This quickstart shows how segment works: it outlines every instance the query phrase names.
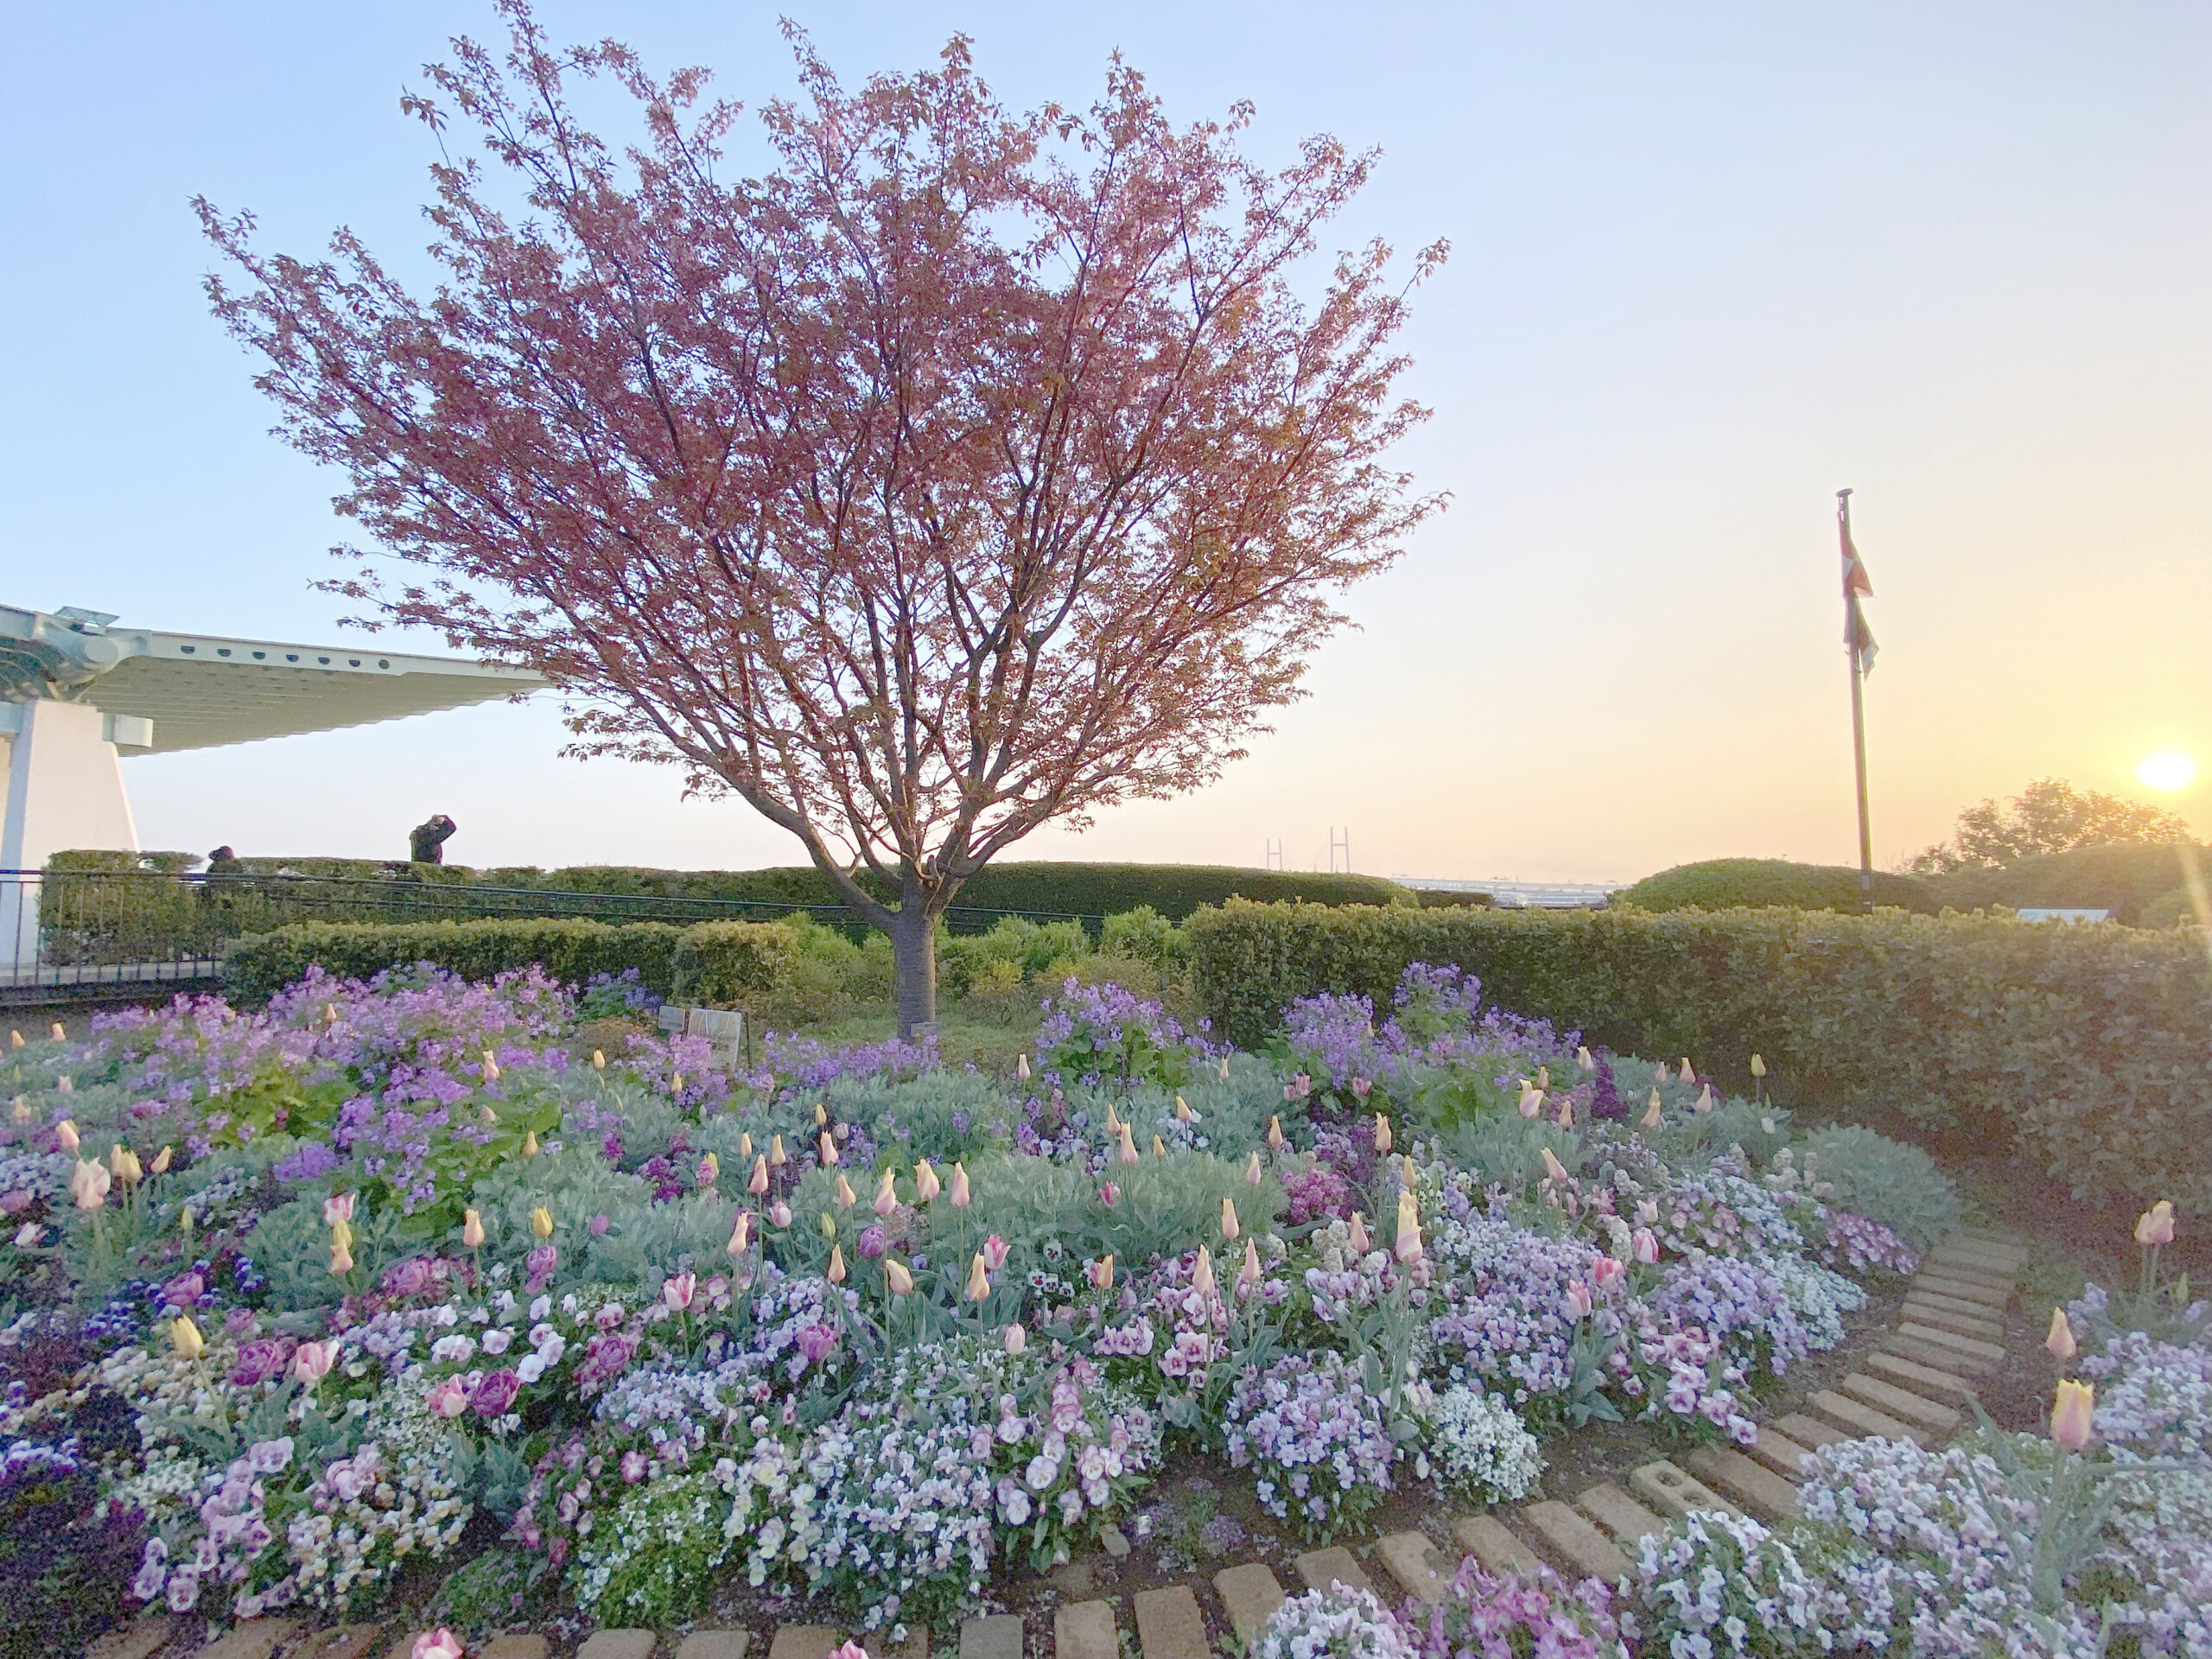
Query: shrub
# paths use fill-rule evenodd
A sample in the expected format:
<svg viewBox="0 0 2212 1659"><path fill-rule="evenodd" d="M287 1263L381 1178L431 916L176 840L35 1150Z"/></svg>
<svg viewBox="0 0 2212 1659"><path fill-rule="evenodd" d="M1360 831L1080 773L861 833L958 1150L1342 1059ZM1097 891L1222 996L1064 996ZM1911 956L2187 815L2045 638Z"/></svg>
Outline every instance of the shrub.
<svg viewBox="0 0 2212 1659"><path fill-rule="evenodd" d="M1833 1208L1871 1219L1893 1230L1922 1255L1933 1249L1960 1222L1961 1203L1953 1185L1926 1152L1856 1125L1834 1125L1815 1131L1802 1142L1808 1179L1832 1188L1825 1199Z"/></svg>
<svg viewBox="0 0 2212 1659"><path fill-rule="evenodd" d="M1614 895L1613 905L1656 912L1691 909L1714 910L1766 906L1858 912L1862 906L1860 874L1857 869L1760 859L1719 859L1677 866L1651 876ZM1877 872L1873 878L1874 904L1930 913L1938 906L1926 885L1916 878Z"/></svg>
<svg viewBox="0 0 2212 1659"><path fill-rule="evenodd" d="M1106 917L1098 946L1101 954L1124 957L1145 962L1163 971L1179 969L1188 960L1187 940L1179 925L1164 917L1149 905Z"/></svg>
<svg viewBox="0 0 2212 1659"><path fill-rule="evenodd" d="M1706 1075L1744 1077L1751 1052L1762 1052L1784 1098L1817 1099L1844 1113L1895 1109L1920 1122L2017 1141L2079 1193L2120 1191L2212 1204L2212 1058L2200 1040L2212 1014L2202 944L2192 931L2034 926L2001 917L1878 913L1870 918L1782 909L1705 912L1458 911L1232 903L1189 920L1195 995L1218 1038L1255 1047L1293 1000L1320 992L1369 996L1379 1007L1409 963L1452 964L1477 975L1500 1006L1569 1028L1618 1052L1691 1055Z"/></svg>
<svg viewBox="0 0 2212 1659"><path fill-rule="evenodd" d="M2188 914L2181 858L2197 853L2193 845L2113 843L2025 858L2000 868L1961 870L1927 880L1926 886L1942 903L1961 910L2002 906L2015 910L2029 907L2102 908L2112 910L2114 921L2139 925L2169 925Z"/></svg>
<svg viewBox="0 0 2212 1659"><path fill-rule="evenodd" d="M799 950L799 940L788 925L779 922L709 922L683 930L675 941L672 959L676 994L688 1002L753 1007L772 999L787 983Z"/></svg>
<svg viewBox="0 0 2212 1659"><path fill-rule="evenodd" d="M224 962L224 976L228 995L243 1001L264 1001L318 966L337 977L366 979L387 969L426 962L470 979L488 980L505 971L537 963L556 979L580 985L600 973L620 976L634 968L646 988L665 995L672 988L675 948L680 928L664 923L607 924L580 919L487 919L397 925L334 923L298 924L239 941Z"/></svg>

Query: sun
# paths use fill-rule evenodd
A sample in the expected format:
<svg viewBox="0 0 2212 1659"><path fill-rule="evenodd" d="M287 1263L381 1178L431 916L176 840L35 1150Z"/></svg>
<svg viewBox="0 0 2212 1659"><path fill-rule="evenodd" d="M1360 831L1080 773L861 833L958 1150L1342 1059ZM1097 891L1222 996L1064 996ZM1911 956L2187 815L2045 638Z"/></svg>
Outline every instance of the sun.
<svg viewBox="0 0 2212 1659"><path fill-rule="evenodd" d="M2195 778L2196 770L2194 761L2187 754L2176 751L2166 751L2150 755L2141 761L2135 774L2142 784L2159 791L2176 791L2186 787Z"/></svg>

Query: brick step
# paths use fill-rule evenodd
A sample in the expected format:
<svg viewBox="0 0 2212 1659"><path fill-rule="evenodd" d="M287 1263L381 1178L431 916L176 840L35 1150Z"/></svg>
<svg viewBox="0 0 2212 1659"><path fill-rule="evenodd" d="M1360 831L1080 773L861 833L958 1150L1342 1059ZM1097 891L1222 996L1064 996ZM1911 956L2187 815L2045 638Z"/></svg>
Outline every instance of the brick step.
<svg viewBox="0 0 2212 1659"><path fill-rule="evenodd" d="M1226 1569L1216 1574L1213 1582L1233 1630L1248 1655L1255 1649L1269 1618L1287 1597L1271 1570L1263 1564L1251 1563ZM964 1648L960 1659L970 1659Z"/></svg>
<svg viewBox="0 0 2212 1659"><path fill-rule="evenodd" d="M1961 1424L1962 1414L1955 1408L1929 1401L1905 1389L1860 1372L1844 1378L1839 1390L1894 1417L1947 1437Z"/></svg>
<svg viewBox="0 0 2212 1659"><path fill-rule="evenodd" d="M1772 1427L1809 1450L1817 1451L1831 1444L1858 1437L1853 1433L1802 1414L1792 1414L1777 1420Z"/></svg>
<svg viewBox="0 0 2212 1659"><path fill-rule="evenodd" d="M1803 1459L1812 1449L1791 1438L1777 1425L1761 1426L1758 1440L1751 1449L1751 1455L1778 1475L1793 1482L1802 1478Z"/></svg>
<svg viewBox="0 0 2212 1659"><path fill-rule="evenodd" d="M599 1629L585 1640L577 1651L576 1659L651 1659L658 1643L657 1632L650 1630L636 1628Z"/></svg>
<svg viewBox="0 0 2212 1659"><path fill-rule="evenodd" d="M752 1634L744 1629L695 1630L683 1637L677 1650L676 1659L745 1659ZM1008 1659L1021 1659L1020 1619L1015 1620L1015 1644ZM963 1643L962 1659L967 1659Z"/></svg>
<svg viewBox="0 0 2212 1659"><path fill-rule="evenodd" d="M550 1647L548 1638L541 1633L524 1632L503 1635L493 1638L480 1649L480 1659L550 1659ZM411 1651L411 1638L404 1638L410 1645L398 1649L398 1659L404 1659Z"/></svg>
<svg viewBox="0 0 2212 1659"><path fill-rule="evenodd" d="M957 1659L1024 1659L1025 1632L1023 1620L1017 1615L989 1615L969 1618L963 1623ZM729 1659L742 1659L741 1650Z"/></svg>
<svg viewBox="0 0 2212 1659"><path fill-rule="evenodd" d="M2001 1326L2004 1309L1989 1303L1924 1289L1916 1285L1907 1288L1904 1300L1908 1306L1925 1307L1986 1325Z"/></svg>
<svg viewBox="0 0 2212 1659"><path fill-rule="evenodd" d="M1719 1510L1735 1516L1741 1512L1688 1472L1669 1460L1660 1459L1641 1465L1631 1472L1629 1484L1637 1497L1656 1510L1677 1520L1696 1510Z"/></svg>
<svg viewBox="0 0 2212 1659"><path fill-rule="evenodd" d="M1375 1586L1356 1559L1341 1545L1301 1554L1295 1560L1295 1566L1308 1590L1326 1590L1332 1582L1340 1582L1351 1588L1373 1592Z"/></svg>
<svg viewBox="0 0 2212 1659"><path fill-rule="evenodd" d="M1531 1571L1540 1564L1540 1560L1526 1543L1491 1515L1463 1517L1454 1522L1452 1530L1453 1544L1465 1554L1474 1554L1485 1570L1494 1574Z"/></svg>
<svg viewBox="0 0 2212 1659"><path fill-rule="evenodd" d="M1816 1392L1809 1404L1828 1420L1847 1428L1853 1436L1876 1436L1892 1440L1908 1440L1926 1447L1939 1437L1891 1416L1860 1402L1828 1389Z"/></svg>
<svg viewBox="0 0 2212 1659"><path fill-rule="evenodd" d="M2018 1245L1967 1238L1955 1234L1937 1246L1931 1255L1937 1257L1972 1260L1986 1263L1996 1270L2009 1273L2018 1271L2028 1260L2028 1252Z"/></svg>
<svg viewBox="0 0 2212 1659"><path fill-rule="evenodd" d="M1064 1605L1057 1610L1054 1619L1054 1659L1120 1659L1120 1645L1113 1605L1101 1599Z"/></svg>
<svg viewBox="0 0 2212 1659"><path fill-rule="evenodd" d="M1378 1540L1373 1552L1404 1593L1433 1606L1440 1600L1450 1581L1450 1570L1442 1568L1432 1541L1421 1532L1408 1530L1389 1535Z"/></svg>
<svg viewBox="0 0 2212 1659"><path fill-rule="evenodd" d="M1586 1489L1574 1501L1574 1506L1617 1540L1624 1553L1634 1555L1643 1537L1665 1530L1666 1522L1621 1488L1607 1482Z"/></svg>
<svg viewBox="0 0 2212 1659"><path fill-rule="evenodd" d="M199 1659L265 1659L301 1632L301 1620L286 1618L257 1618L236 1624L226 1632L198 1650Z"/></svg>
<svg viewBox="0 0 2212 1659"><path fill-rule="evenodd" d="M2009 1285L1997 1286L1930 1273L1923 1273L1910 1281L1908 1291L1921 1291L1988 1307L2000 1313L2010 1305L2012 1291Z"/></svg>
<svg viewBox="0 0 2212 1659"><path fill-rule="evenodd" d="M1993 1244L2007 1249L2018 1249L2024 1248L2014 1235L1992 1229L1961 1226L1955 1229L1950 1236L1955 1239Z"/></svg>
<svg viewBox="0 0 2212 1659"><path fill-rule="evenodd" d="M1955 1313L1948 1307L1934 1306L1909 1295L1902 1304L1901 1319L1934 1326L1950 1332L2002 1347L2005 1335L2004 1326L1989 1319Z"/></svg>
<svg viewBox="0 0 2212 1659"><path fill-rule="evenodd" d="M894 1647L884 1635L869 1637L835 1626L790 1624L779 1627L771 1641L768 1659L823 1659L849 1638L868 1648L872 1659L929 1659L930 1643L927 1628L918 1625L911 1627L907 1641ZM546 1659L542 1649L534 1656L524 1654L505 1656L495 1653L496 1642L484 1650L484 1659ZM647 1632L609 1632L619 1635L651 1635Z"/></svg>
<svg viewBox="0 0 2212 1659"><path fill-rule="evenodd" d="M1618 1546L1578 1512L1554 1499L1523 1505L1517 1516L1541 1536L1548 1547L1572 1566L1573 1578L1595 1576L1611 1584L1633 1572L1633 1565Z"/></svg>
<svg viewBox="0 0 2212 1659"><path fill-rule="evenodd" d="M1973 1385L1953 1372L1891 1353L1878 1351L1866 1356L1865 1363L1870 1373L1878 1373L1889 1381L1912 1389L1923 1397L1962 1406Z"/></svg>
<svg viewBox="0 0 2212 1659"><path fill-rule="evenodd" d="M2009 1286L2015 1279L2017 1264L1993 1260L1987 1257L1960 1251L1942 1249L1923 1258L1922 1271Z"/></svg>
<svg viewBox="0 0 2212 1659"><path fill-rule="evenodd" d="M1137 1593L1134 1599L1134 1611L1142 1659L1211 1659L1204 1617L1192 1588L1186 1585L1179 1584Z"/></svg>
<svg viewBox="0 0 2212 1659"><path fill-rule="evenodd" d="M1971 1382L1971 1379L1993 1369L1987 1363L1961 1355L1955 1350L1942 1348L1892 1333L1881 1338L1879 1351L1932 1369L1961 1376Z"/></svg>
<svg viewBox="0 0 2212 1659"><path fill-rule="evenodd" d="M2002 1361L2005 1356L2004 1345L1967 1337L1908 1319L1901 1320L1897 1331L1898 1336L1931 1346L1957 1353L1962 1362L1979 1362L1977 1369L1986 1370Z"/></svg>
<svg viewBox="0 0 2212 1659"><path fill-rule="evenodd" d="M1764 1518L1775 1522L1795 1517L1798 1508L1796 1484L1736 1450L1705 1446L1691 1451L1686 1461L1689 1471L1712 1486L1732 1496Z"/></svg>

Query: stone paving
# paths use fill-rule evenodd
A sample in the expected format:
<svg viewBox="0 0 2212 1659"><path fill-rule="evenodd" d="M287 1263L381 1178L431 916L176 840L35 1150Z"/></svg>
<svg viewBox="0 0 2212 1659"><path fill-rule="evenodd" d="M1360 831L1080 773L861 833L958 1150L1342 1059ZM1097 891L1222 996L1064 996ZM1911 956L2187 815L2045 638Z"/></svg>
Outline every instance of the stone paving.
<svg viewBox="0 0 2212 1659"><path fill-rule="evenodd" d="M1379 1594L1386 1602L1438 1600L1465 1554L1493 1571L1525 1570L1541 1560L1570 1575L1616 1580L1630 1572L1642 1537L1694 1510L1720 1510L1777 1522L1796 1514L1802 1458L1834 1440L1874 1435L1938 1446L1962 1427L1967 1394L2005 1357L2003 1315L2026 1252L1996 1232L1965 1229L1929 1255L1907 1292L1899 1322L1856 1372L1761 1430L1758 1443L1744 1451L1709 1446L1636 1468L1626 1490L1608 1482L1589 1487L1569 1503L1550 1498L1454 1521L1448 1547L1421 1531L1400 1531L1374 1541L1367 1565L1342 1545L1297 1556L1298 1585L1287 1587L1262 1562L1233 1566L1214 1573L1210 1585L1229 1630L1248 1652L1286 1595L1338 1582ZM1140 1659L1211 1659L1207 1617L1192 1583L1136 1592L1127 1604L1092 1599L1058 1608L1050 1643L1027 1643L1022 1619L1007 1614L969 1618L963 1627L956 1659L1124 1659L1124 1643ZM202 1659L408 1659L415 1637L364 1624L303 1634L295 1620L249 1620L192 1656ZM740 1629L666 1636L648 1630L601 1630L582 1644L575 1659L747 1659L750 1634ZM146 1618L101 1639L87 1659L183 1659L168 1646L176 1624L166 1618ZM849 1634L832 1626L787 1624L776 1630L766 1659L824 1659ZM527 1633L499 1637L472 1651L471 1659L550 1659L546 1638ZM930 1659L926 1632L875 1659Z"/></svg>

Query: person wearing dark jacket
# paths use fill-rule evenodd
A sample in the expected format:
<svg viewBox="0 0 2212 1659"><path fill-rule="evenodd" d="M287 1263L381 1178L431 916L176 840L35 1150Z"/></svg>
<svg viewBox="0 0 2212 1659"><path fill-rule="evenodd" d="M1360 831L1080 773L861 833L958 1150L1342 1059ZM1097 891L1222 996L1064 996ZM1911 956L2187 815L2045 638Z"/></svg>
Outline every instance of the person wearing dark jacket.
<svg viewBox="0 0 2212 1659"><path fill-rule="evenodd" d="M410 831L410 860L415 862L442 865L442 844L455 833L458 825L449 817L441 812Z"/></svg>

